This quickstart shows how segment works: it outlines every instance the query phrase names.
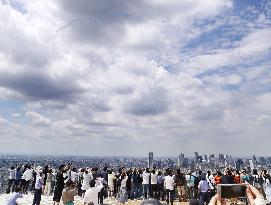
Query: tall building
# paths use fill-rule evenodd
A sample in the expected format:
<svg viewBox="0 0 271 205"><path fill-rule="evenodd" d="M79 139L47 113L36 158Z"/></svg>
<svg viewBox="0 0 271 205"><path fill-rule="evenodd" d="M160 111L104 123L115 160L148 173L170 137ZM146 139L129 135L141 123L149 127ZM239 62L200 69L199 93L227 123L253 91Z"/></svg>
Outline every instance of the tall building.
<svg viewBox="0 0 271 205"><path fill-rule="evenodd" d="M219 160L219 164L224 166L225 164L225 159L224 154L219 153L219 158L218 156Z"/></svg>
<svg viewBox="0 0 271 205"><path fill-rule="evenodd" d="M149 152L148 157L148 166L152 171L153 167L153 152Z"/></svg>
<svg viewBox="0 0 271 205"><path fill-rule="evenodd" d="M207 155L203 155L203 160L207 162L208 162L208 158Z"/></svg>
<svg viewBox="0 0 271 205"><path fill-rule="evenodd" d="M180 168L184 168L185 158L183 153L180 153L182 154L178 156L178 161L177 166L180 170Z"/></svg>
<svg viewBox="0 0 271 205"><path fill-rule="evenodd" d="M266 165L266 159L263 157L259 157L259 164L263 166L264 165Z"/></svg>
<svg viewBox="0 0 271 205"><path fill-rule="evenodd" d="M195 163L199 162L198 161L198 155L199 157L198 152L194 152Z"/></svg>
<svg viewBox="0 0 271 205"><path fill-rule="evenodd" d="M243 164L243 160L238 158L235 162L235 169L240 170L241 170L241 165Z"/></svg>

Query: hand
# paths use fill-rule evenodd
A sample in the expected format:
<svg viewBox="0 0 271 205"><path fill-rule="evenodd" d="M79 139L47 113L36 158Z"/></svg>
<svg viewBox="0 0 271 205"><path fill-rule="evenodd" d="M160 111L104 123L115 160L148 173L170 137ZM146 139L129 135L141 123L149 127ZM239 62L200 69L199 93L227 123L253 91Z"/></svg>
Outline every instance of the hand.
<svg viewBox="0 0 271 205"><path fill-rule="evenodd" d="M254 205L266 204L263 202L265 202L264 199L263 195L261 194L260 193L256 188L250 185L249 185L247 189L246 190L248 200L249 204Z"/></svg>
<svg viewBox="0 0 271 205"><path fill-rule="evenodd" d="M226 205L227 204L225 199L221 198L217 193L215 196L213 196L209 203L209 205Z"/></svg>

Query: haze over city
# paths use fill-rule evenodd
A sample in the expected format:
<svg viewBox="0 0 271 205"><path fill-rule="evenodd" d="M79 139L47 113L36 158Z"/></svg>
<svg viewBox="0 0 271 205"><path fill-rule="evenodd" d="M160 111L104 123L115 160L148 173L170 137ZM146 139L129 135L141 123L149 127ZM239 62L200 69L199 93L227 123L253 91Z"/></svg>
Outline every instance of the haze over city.
<svg viewBox="0 0 271 205"><path fill-rule="evenodd" d="M14 154L47 154L137 156L145 156L150 150L157 156L176 156L182 152L187 156L193 155L194 151L208 154L227 153L238 156L257 155L268 156L271 148L270 140L271 126L271 40L271 1L265 0L254 1L206 0L159 1L159 0L115 1L53 0L42 1L20 0L1 0L0 5L0 101L0 152Z"/></svg>

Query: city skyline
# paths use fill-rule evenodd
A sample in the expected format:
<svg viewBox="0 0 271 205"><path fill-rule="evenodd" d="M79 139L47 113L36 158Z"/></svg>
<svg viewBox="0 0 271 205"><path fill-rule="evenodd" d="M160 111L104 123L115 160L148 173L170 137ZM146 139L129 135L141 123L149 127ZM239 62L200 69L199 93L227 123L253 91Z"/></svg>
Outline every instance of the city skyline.
<svg viewBox="0 0 271 205"><path fill-rule="evenodd" d="M0 147L1 153L24 154L98 156L144 156L151 151L156 156L177 156L181 153L193 155L194 149L201 153L227 153L233 156L244 156L250 153L260 156L269 156L271 149L269 142L271 130L271 77L270 73L271 59L271 2L267 0L254 1L230 0L199 0L169 1L149 0L130 1L82 0L37 1L23 0L1 0L0 5L0 16L5 20L0 22Z"/></svg>

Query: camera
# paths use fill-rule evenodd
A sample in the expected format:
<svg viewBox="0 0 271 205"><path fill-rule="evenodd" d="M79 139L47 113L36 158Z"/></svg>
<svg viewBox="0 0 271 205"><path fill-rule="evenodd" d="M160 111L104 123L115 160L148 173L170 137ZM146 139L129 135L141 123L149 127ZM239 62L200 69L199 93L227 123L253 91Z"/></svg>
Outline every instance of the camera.
<svg viewBox="0 0 271 205"><path fill-rule="evenodd" d="M217 192L220 197L225 198L245 198L247 197L246 193L247 185L243 184L218 184L217 187Z"/></svg>

